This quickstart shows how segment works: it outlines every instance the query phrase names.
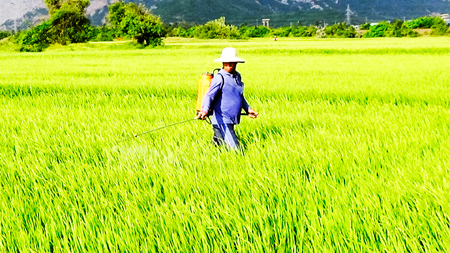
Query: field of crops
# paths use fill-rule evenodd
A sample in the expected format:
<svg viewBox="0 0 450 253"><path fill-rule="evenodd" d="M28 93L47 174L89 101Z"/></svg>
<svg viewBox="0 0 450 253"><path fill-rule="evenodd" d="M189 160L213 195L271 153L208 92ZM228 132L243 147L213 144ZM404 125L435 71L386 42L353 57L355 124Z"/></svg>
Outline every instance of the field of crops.
<svg viewBox="0 0 450 253"><path fill-rule="evenodd" d="M53 47L43 53L22 53L0 52L0 224L0 252L274 252L389 252L450 251L450 38L340 40L286 39L275 42L269 39L242 41L206 41L168 38L165 47L139 50L127 48L126 44L93 44ZM212 130L205 121L192 121L123 142L117 141L140 132L193 118L199 74L221 66L213 62L225 46L235 46L246 63L237 65L245 83L247 100L260 114L259 119L244 118L236 130L245 148L245 155L215 148L211 141Z"/></svg>

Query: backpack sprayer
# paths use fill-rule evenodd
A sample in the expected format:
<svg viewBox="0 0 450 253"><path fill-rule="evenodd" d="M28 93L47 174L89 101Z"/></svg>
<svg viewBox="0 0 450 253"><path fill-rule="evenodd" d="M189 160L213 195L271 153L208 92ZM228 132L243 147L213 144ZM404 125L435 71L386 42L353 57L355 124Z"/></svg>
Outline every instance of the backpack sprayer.
<svg viewBox="0 0 450 253"><path fill-rule="evenodd" d="M201 111L204 97L210 88L212 80L214 76L214 72L221 70L219 68L215 69L214 69L212 73L207 72L202 74L199 80L198 85L197 95L196 110L197 115ZM224 82L223 75L222 77L222 84L221 89L223 88ZM211 108L207 115L211 115Z"/></svg>
<svg viewBox="0 0 450 253"><path fill-rule="evenodd" d="M221 70L218 68L214 69L212 73L207 72L202 74L198 82L197 97L195 109L196 109L196 115L200 112L202 108L203 100L211 85L211 82L214 76L214 72ZM118 142L120 142L125 141L143 135L156 131L167 128L177 125L192 121L198 119L197 117L194 117L196 118L186 120L168 125L157 128L144 132L136 134L135 134L131 137L126 138Z"/></svg>

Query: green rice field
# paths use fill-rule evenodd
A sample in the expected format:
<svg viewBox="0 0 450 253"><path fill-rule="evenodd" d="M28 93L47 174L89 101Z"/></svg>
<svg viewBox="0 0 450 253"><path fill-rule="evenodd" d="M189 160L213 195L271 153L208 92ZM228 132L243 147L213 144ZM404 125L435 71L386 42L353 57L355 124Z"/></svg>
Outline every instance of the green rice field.
<svg viewBox="0 0 450 253"><path fill-rule="evenodd" d="M167 38L164 47L149 49L135 49L127 44L74 44L67 46L53 46L42 53L19 53L3 50L0 56L0 252L450 252L450 37L423 37L419 38L345 39L258 39L239 41L183 39ZM246 62L236 67L243 77L247 101L261 116L257 119L243 118L237 133L245 149L245 155L213 146L211 128L206 121L191 121L125 141L119 141L137 133L194 118L197 83L201 73L221 66L213 61L227 45L235 47Z"/></svg>

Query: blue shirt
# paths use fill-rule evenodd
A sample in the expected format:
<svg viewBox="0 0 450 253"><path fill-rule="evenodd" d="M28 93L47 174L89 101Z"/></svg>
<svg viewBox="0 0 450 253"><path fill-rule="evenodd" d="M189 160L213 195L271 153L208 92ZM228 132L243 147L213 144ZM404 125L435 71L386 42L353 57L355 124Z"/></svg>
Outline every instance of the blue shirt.
<svg viewBox="0 0 450 253"><path fill-rule="evenodd" d="M243 94L244 84L241 80L241 76L237 71L233 74L229 73L222 69L214 77L211 83L211 86L204 98L202 108L203 111L208 112L209 108L213 110L212 121L211 119L213 125L222 124L240 124L240 114L242 109L248 113L249 106ZM220 88L222 85L222 78L219 74L223 75L224 84L221 92Z"/></svg>

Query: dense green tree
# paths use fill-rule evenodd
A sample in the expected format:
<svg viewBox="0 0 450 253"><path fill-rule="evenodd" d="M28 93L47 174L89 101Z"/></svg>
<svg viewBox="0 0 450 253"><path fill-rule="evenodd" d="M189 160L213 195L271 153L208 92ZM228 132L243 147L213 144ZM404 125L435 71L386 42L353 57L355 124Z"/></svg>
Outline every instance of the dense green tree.
<svg viewBox="0 0 450 253"><path fill-rule="evenodd" d="M418 36L418 32L414 31L409 25L408 23L404 22L401 27L401 33L403 37L416 37Z"/></svg>
<svg viewBox="0 0 450 253"><path fill-rule="evenodd" d="M293 27L280 27L272 29L272 34L279 37L289 37L289 34L291 34L292 28Z"/></svg>
<svg viewBox="0 0 450 253"><path fill-rule="evenodd" d="M431 34L434 35L444 35L448 33L449 31L449 29L446 23L442 20L442 22L434 25L430 28L432 28L432 30Z"/></svg>
<svg viewBox="0 0 450 253"><path fill-rule="evenodd" d="M388 34L392 37L403 37L402 29L404 21L398 19L396 20L395 20L392 26L392 30L391 28Z"/></svg>
<svg viewBox="0 0 450 253"><path fill-rule="evenodd" d="M206 24L198 26L194 32L194 37L202 39L212 39L216 38L223 39L231 39L240 38L240 33L236 26L231 25L225 23L225 17L221 17L221 18L207 22Z"/></svg>
<svg viewBox="0 0 450 253"><path fill-rule="evenodd" d="M121 24L122 21L125 17L127 10L127 4L126 4L122 1L111 4L109 7L109 13L107 17L111 25L119 30L123 29Z"/></svg>
<svg viewBox="0 0 450 253"><path fill-rule="evenodd" d="M310 37L315 36L317 31L317 27L315 26L308 26L310 27L302 26L287 26L289 27L285 27L271 28L271 34L280 37Z"/></svg>
<svg viewBox="0 0 450 253"><path fill-rule="evenodd" d="M194 36L194 32L196 28L195 26L188 29L186 29L182 27L177 27L172 30L170 34L170 36L181 37L189 38L193 38Z"/></svg>
<svg viewBox="0 0 450 253"><path fill-rule="evenodd" d="M371 26L369 31L363 36L367 38L376 37L417 37L418 33L412 30L412 29L409 24L404 22L400 20L397 20L392 24L386 22L382 22L374 26Z"/></svg>
<svg viewBox="0 0 450 253"><path fill-rule="evenodd" d="M445 22L439 17L420 17L416 19L409 22L408 21L409 26L413 29L423 29L430 28L435 25L438 25Z"/></svg>
<svg viewBox="0 0 450 253"><path fill-rule="evenodd" d="M368 38L375 37L386 37L387 34L385 33L390 29L391 25L386 22L382 22L378 24L370 27L369 31L366 33L365 33L364 37Z"/></svg>
<svg viewBox="0 0 450 253"><path fill-rule="evenodd" d="M308 27L302 26L293 26L289 35L291 37L309 37L314 36L309 33L307 33L308 29ZM314 33L315 35L315 32Z"/></svg>
<svg viewBox="0 0 450 253"><path fill-rule="evenodd" d="M45 22L31 29L20 34L18 41L20 47L20 51L31 52L41 52L51 44L51 40L48 36L48 32L51 27L50 22Z"/></svg>
<svg viewBox="0 0 450 253"><path fill-rule="evenodd" d="M371 26L370 23L367 22L367 23L362 24L360 27L361 30L369 30Z"/></svg>
<svg viewBox="0 0 450 253"><path fill-rule="evenodd" d="M264 37L269 35L271 31L270 29L264 26L241 26L239 29L240 34L245 37Z"/></svg>
<svg viewBox="0 0 450 253"><path fill-rule="evenodd" d="M338 23L331 26L328 26L323 29L324 34L325 32L325 37L330 37L349 38L355 38L357 33L356 34L356 29L352 26L348 25L344 22L340 23Z"/></svg>
<svg viewBox="0 0 450 253"><path fill-rule="evenodd" d="M417 37L418 33L412 30L412 29L409 23L407 22L403 22L402 20L398 19L393 22L393 23L386 33L386 36L391 37Z"/></svg>
<svg viewBox="0 0 450 253"><path fill-rule="evenodd" d="M1 40L10 36L11 36L11 33L10 33L6 31L0 31L0 40Z"/></svg>
<svg viewBox="0 0 450 253"><path fill-rule="evenodd" d="M36 52L41 51L53 43L59 43L64 45L68 43L76 43L85 42L89 39L90 21L85 15L85 9L89 4L89 0L45 0L45 1L49 8L51 15L50 19L39 25L23 33L18 40L21 51L29 51Z"/></svg>
<svg viewBox="0 0 450 253"><path fill-rule="evenodd" d="M318 28L315 26L310 26L306 29L305 33L305 37L311 37L315 35L316 35Z"/></svg>
<svg viewBox="0 0 450 253"><path fill-rule="evenodd" d="M90 39L90 41L113 41L116 36L115 32L111 27L104 24L103 26L99 27L91 26L88 32L88 36Z"/></svg>
<svg viewBox="0 0 450 253"><path fill-rule="evenodd" d="M54 13L49 21L50 25L49 33L48 35L53 43L58 43L64 45L68 43L77 43L86 42L89 38L88 33L90 26L90 22L83 12L80 11L77 6L73 6L69 4L64 4L61 8Z"/></svg>
<svg viewBox="0 0 450 253"><path fill-rule="evenodd" d="M74 9L78 9L80 12L84 12L85 9L89 6L90 2L90 0L44 0L44 1L48 8L51 15L62 8L64 7L62 6L68 5L72 6Z"/></svg>
<svg viewBox="0 0 450 253"><path fill-rule="evenodd" d="M127 4L122 1L120 1L110 5L108 19L112 26L121 34L130 36L135 39L141 44L156 46L162 44L162 39L165 35L162 22L159 17L152 15L151 12L142 5L137 5L133 3L129 3Z"/></svg>
<svg viewBox="0 0 450 253"><path fill-rule="evenodd" d="M221 38L258 38L271 36L288 37L311 37L316 35L317 27L313 26L308 27L304 26L295 26L272 28L268 28L264 26L248 26L244 24L239 27L239 30L233 26L225 23L225 18L211 21L203 25L197 26L192 26L188 29L181 27L175 27L169 32L169 36L186 37L193 37L210 39Z"/></svg>

